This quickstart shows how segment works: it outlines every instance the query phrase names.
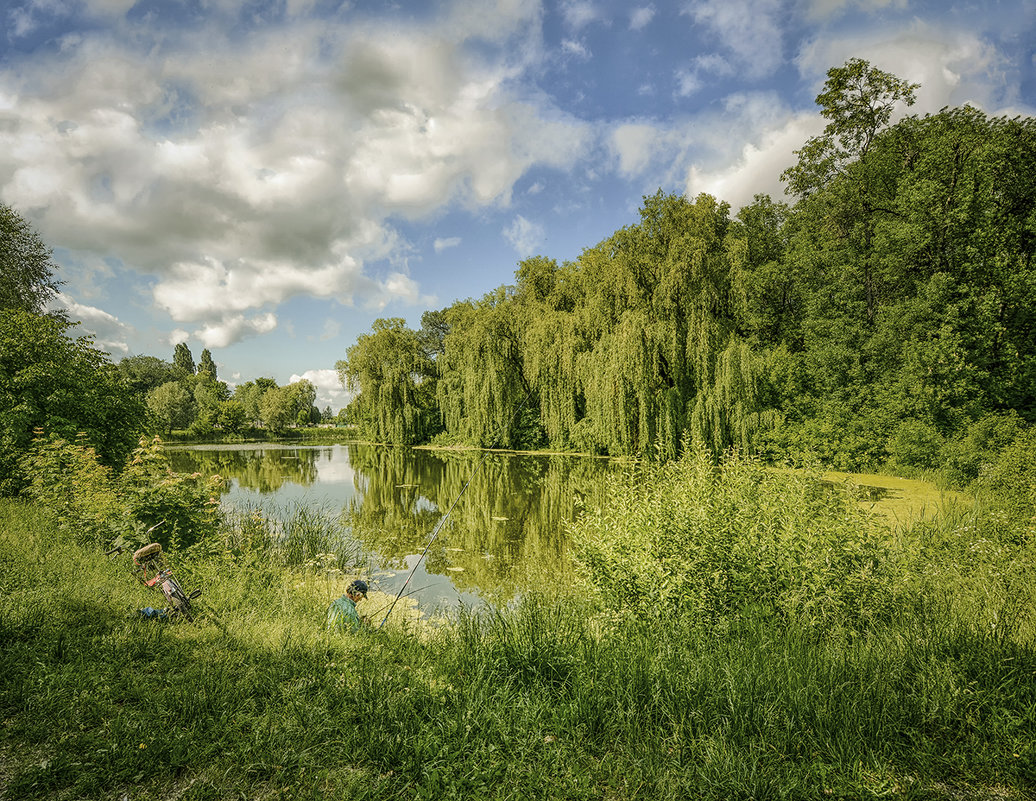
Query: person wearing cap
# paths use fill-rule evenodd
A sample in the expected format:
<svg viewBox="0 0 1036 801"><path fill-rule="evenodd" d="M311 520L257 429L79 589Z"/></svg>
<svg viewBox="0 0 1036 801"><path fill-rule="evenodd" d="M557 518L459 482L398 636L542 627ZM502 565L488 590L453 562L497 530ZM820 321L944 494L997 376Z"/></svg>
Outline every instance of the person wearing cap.
<svg viewBox="0 0 1036 801"><path fill-rule="evenodd" d="M356 604L361 598L366 599L369 586L362 580L358 579L353 581L347 586L345 594L333 602L328 609L327 624L329 630L347 630L354 633L359 630L362 622L356 610Z"/></svg>

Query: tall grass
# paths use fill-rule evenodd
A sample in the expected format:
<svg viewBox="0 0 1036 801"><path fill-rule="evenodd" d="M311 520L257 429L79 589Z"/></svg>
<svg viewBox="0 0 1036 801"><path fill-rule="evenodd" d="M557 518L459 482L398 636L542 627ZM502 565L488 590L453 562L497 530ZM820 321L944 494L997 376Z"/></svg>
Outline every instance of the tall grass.
<svg viewBox="0 0 1036 801"><path fill-rule="evenodd" d="M871 558L894 558L896 585L910 588L911 601L891 604L879 618L803 616L748 597L709 616L682 613L678 596L661 595L652 616L615 598L605 614L593 600L531 594L505 609L464 611L451 624L417 635L412 625L343 636L326 633L323 609L348 576L319 559L334 532L321 521L299 520L296 534L253 515L230 526L218 537L171 556L179 573L204 590L194 624L161 624L141 619L135 609L154 600L129 578L124 562L58 536L39 508L0 500L0 793L4 799L427 798L642 798L646 799L1031 798L1036 790L1036 662L1031 625L1032 600L1018 582L1033 563L1025 530L1006 527L994 516L929 521L904 536L886 537ZM636 494L617 493L629 515L608 506L599 513L615 529L646 519ZM710 507L728 518L734 509L717 486ZM669 504L669 519L713 519ZM773 520L779 518L780 500L758 501ZM679 490L655 485L650 492L672 499Z"/></svg>

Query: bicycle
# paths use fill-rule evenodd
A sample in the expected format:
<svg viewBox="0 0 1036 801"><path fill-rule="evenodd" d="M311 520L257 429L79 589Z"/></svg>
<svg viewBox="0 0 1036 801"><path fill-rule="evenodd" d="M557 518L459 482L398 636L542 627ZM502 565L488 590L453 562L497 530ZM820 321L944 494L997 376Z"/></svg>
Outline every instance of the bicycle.
<svg viewBox="0 0 1036 801"><path fill-rule="evenodd" d="M162 592L169 605L169 618L182 617L189 621L194 621L190 602L200 596L202 590L198 589L188 594L182 589L166 559L160 543L153 542L136 550L132 556L134 576L145 586ZM110 555L123 552L122 546L117 546L106 554Z"/></svg>

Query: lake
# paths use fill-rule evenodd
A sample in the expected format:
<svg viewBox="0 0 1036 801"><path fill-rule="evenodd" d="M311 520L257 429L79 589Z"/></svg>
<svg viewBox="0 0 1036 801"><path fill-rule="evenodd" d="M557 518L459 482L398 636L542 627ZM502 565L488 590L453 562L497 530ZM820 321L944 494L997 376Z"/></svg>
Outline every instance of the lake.
<svg viewBox="0 0 1036 801"><path fill-rule="evenodd" d="M489 602L506 603L527 585L554 586L573 581L566 543L565 522L571 519L578 503L596 498L605 477L613 468L611 461L583 456L513 454L464 450L427 450L365 444L303 445L266 443L242 445L202 445L166 449L174 471L222 475L230 485L222 500L225 509L259 509L273 518L288 516L300 504L338 516L370 555L375 567L370 574L372 588L395 595L418 560L443 514L449 515L406 589L423 611Z"/></svg>
<svg viewBox="0 0 1036 801"><path fill-rule="evenodd" d="M605 478L618 468L611 460L575 455L536 455L465 450L417 449L365 444L304 445L265 443L258 444L202 445L166 449L174 471L222 475L230 484L222 502L227 509L260 509L271 518L286 517L300 504L341 518L348 532L359 541L372 560L372 588L395 595L416 563L418 567L407 589L422 611L488 602L504 604L529 585L560 589L574 580L564 530L580 503L596 503ZM842 473L825 476L835 485L850 481L865 489L861 503L894 524L904 524L920 514L930 514L947 500L932 484L893 477ZM443 514L450 513L423 561L418 560Z"/></svg>

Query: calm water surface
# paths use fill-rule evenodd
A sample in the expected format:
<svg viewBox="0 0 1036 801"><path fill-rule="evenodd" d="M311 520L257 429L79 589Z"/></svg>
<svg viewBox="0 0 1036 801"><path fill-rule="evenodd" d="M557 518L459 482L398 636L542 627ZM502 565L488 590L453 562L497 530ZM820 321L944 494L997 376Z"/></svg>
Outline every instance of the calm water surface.
<svg viewBox="0 0 1036 801"><path fill-rule="evenodd" d="M290 517L300 504L341 518L348 534L360 542L375 566L370 576L376 589L395 595L416 563L418 567L407 589L423 611L489 602L506 603L529 584L558 589L573 581L564 527L580 503L597 504L605 477L619 468L611 461L582 456L554 456L415 449L361 444L303 445L265 444L192 446L167 450L174 471L224 475L231 485L222 502L229 509L261 508L268 517ZM922 482L879 476L830 474L831 484L855 483L865 491L861 503L894 523L912 519L918 510L938 508L938 489ZM456 502L423 562L417 562L438 522Z"/></svg>
<svg viewBox="0 0 1036 801"><path fill-rule="evenodd" d="M227 509L259 508L271 516L289 515L301 503L341 517L349 533L361 542L376 566L371 578L376 589L395 594L418 559L442 516L457 502L407 588L423 610L484 602L505 603L531 583L549 586L571 581L564 523L574 515L577 502L594 502L606 475L615 468L606 460L575 456L542 456L414 449L360 444L306 446L274 444L194 446L167 450L174 471L216 473L228 479L230 487L222 502Z"/></svg>

